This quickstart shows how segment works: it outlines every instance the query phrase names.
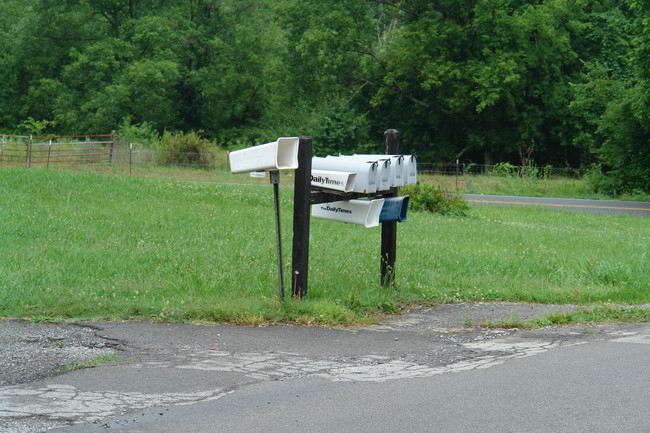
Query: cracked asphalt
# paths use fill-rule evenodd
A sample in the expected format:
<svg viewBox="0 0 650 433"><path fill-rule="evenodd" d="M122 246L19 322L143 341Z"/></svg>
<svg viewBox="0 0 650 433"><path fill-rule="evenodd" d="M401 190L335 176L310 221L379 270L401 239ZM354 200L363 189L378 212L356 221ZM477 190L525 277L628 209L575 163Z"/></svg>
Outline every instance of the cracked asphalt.
<svg viewBox="0 0 650 433"><path fill-rule="evenodd" d="M188 423L167 428L160 420L180 422L192 411L209 405L216 413L256 389L304 385L313 381L331 392L354 384L366 386L394 386L467 372L498 371L498 366L516 365L521 360L608 341L627 342L650 361L650 328L648 324L604 325L547 328L538 330L492 329L466 325L515 317L525 319L576 307L501 303L468 303L435 306L402 314L373 327L339 329L292 326L276 326L256 328L224 325L214 326L136 322L107 322L52 324L36 324L13 321L0 321L0 431L10 433L56 432L129 431L214 431L198 426L193 430ZM243 423L240 431L301 431L288 426L248 425ZM70 369L100 357L110 360L90 368ZM249 397L236 408L247 407L256 397ZM641 404L650 403L647 392L642 396ZM216 431L236 431L234 426ZM648 384L648 375L639 380ZM324 403L314 396L314 404ZM356 431L371 431L358 426ZM342 431L333 428L320 431Z"/></svg>

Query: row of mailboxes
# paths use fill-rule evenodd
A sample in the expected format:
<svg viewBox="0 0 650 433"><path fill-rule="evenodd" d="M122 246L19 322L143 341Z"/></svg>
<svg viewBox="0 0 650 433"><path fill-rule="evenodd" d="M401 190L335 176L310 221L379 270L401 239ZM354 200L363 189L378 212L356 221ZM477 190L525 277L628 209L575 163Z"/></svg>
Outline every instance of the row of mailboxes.
<svg viewBox="0 0 650 433"><path fill-rule="evenodd" d="M318 157L312 157L312 170L320 170L350 173L357 173L353 188L354 192L365 194L390 190L390 188L403 186L407 184L413 184L417 182L417 163L415 155L356 155L328 156L324 158ZM330 188L326 185L312 184L319 187Z"/></svg>
<svg viewBox="0 0 650 433"><path fill-rule="evenodd" d="M311 185L321 189L338 191L346 193L374 194L417 181L416 157L412 155L340 155L342 156L312 157ZM312 217L321 218L373 227L384 221L405 221L408 204L408 197L386 197L388 198L344 200L328 203L312 205ZM230 168L233 173L273 171L298 168L298 147L299 139L295 137L282 137L270 143L231 152L229 156Z"/></svg>

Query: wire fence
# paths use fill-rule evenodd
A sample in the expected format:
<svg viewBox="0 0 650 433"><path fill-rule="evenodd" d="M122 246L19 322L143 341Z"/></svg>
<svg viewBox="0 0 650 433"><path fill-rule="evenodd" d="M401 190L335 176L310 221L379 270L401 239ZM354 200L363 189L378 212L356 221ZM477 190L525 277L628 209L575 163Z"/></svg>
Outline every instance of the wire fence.
<svg viewBox="0 0 650 433"><path fill-rule="evenodd" d="M62 136L36 137L32 136L0 135L0 166L46 166L55 165L59 166L72 165L107 164L112 162L113 152L115 145L115 137L113 133L104 135Z"/></svg>
<svg viewBox="0 0 650 433"><path fill-rule="evenodd" d="M210 169L225 168L227 164L227 153L223 152L177 152L166 150L144 149L133 148L132 143L127 143L117 142L113 154L112 164L121 166L128 165L130 169L161 167L169 167L192 168L207 170Z"/></svg>
<svg viewBox="0 0 650 433"><path fill-rule="evenodd" d="M116 140L114 131L110 134L97 135L39 137L11 135L0 135L0 168L6 166L46 167L83 167L96 165L107 166L120 171L128 170L130 174L140 169L165 168L184 168L204 171L228 169L228 152L221 150L209 152L179 152L163 149L142 148L136 144ZM490 165L461 162L456 164L423 162L418 161L417 169L419 174L451 176L464 176L487 175L506 177L551 178L577 178L585 175L585 170L568 167L536 166L517 166L506 163Z"/></svg>
<svg viewBox="0 0 650 433"><path fill-rule="evenodd" d="M418 173L436 175L460 176L469 175L490 175L504 177L526 177L549 178L553 177L576 178L582 177L587 170L569 167L554 167L550 165L540 166L517 166L507 163L503 163L488 165L483 164L467 163L450 164L446 163L424 163L418 162Z"/></svg>

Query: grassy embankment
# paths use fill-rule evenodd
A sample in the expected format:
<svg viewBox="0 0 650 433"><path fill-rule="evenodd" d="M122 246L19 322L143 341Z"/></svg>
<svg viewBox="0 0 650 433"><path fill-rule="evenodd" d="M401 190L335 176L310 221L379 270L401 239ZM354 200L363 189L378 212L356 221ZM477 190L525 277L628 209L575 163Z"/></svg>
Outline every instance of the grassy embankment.
<svg viewBox="0 0 650 433"><path fill-rule="evenodd" d="M230 184L197 183L155 178L107 176L90 173L17 169L2 169L0 179L0 317L47 319L136 319L182 321L208 321L256 324L286 321L319 324L349 324L371 320L373 315L396 311L402 305L416 302L505 301L594 304L610 310L603 321L619 310L608 303L639 304L650 303L650 219L631 216L607 216L540 209L473 207L468 217L451 217L411 212L408 221L398 226L398 259L396 288L387 290L379 285L380 230L312 219L309 296L304 300L278 299L277 268L272 191L268 186L235 184L248 179L232 175ZM286 277L290 272L292 189L281 189ZM650 320L647 310L632 310L639 320Z"/></svg>
<svg viewBox="0 0 650 433"><path fill-rule="evenodd" d="M576 178L563 177L537 178L513 176L508 177L493 175L471 175L459 176L458 180L454 176L432 175L419 176L425 182L439 187L443 190L453 193L469 194L504 195L588 199L610 199L623 200L650 201L650 195L640 192L632 194L625 194L614 198L595 191L593 184L589 181L588 177Z"/></svg>

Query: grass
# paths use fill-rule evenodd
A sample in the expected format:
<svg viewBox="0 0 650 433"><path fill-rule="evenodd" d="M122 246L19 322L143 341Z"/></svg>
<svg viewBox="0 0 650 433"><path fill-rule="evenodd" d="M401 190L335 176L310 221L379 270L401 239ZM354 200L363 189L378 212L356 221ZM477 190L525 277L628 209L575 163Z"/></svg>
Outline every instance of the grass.
<svg viewBox="0 0 650 433"><path fill-rule="evenodd" d="M518 176L507 177L494 175L464 175L459 177L438 175L419 175L420 181L437 186L446 191L455 193L466 194L509 195L539 197L574 198L581 199L613 199L602 193L595 192L593 186L586 177L578 178L559 177L543 178L532 178L528 177L522 178ZM650 194L639 192L616 197L617 200L650 201Z"/></svg>
<svg viewBox="0 0 650 433"><path fill-rule="evenodd" d="M120 360L114 355L102 355L102 356L95 358L83 363L74 363L61 366L58 366L57 369L60 372L65 372L77 370L91 367L103 364L109 362L116 362Z"/></svg>
<svg viewBox="0 0 650 433"><path fill-rule="evenodd" d="M396 312L400 306L418 302L511 301L590 304L595 303L642 304L650 302L650 219L631 216L610 216L526 208L474 207L466 218L411 212L408 221L399 225L396 287L387 290L379 284L380 229L312 219L310 243L310 284L307 298L279 300L272 190L266 185L243 185L238 182L208 183L150 177L132 177L22 168L0 170L0 317L39 320L95 319L140 319L165 321L228 322L254 325L281 322L325 325L367 323L382 314ZM285 278L290 272L292 189L281 189ZM282 178L283 187L291 184L290 178Z"/></svg>
<svg viewBox="0 0 650 433"><path fill-rule="evenodd" d="M633 308L609 304L598 304L592 306L581 308L571 312L558 312L550 313L541 318L525 320L513 314L509 319L495 322L489 321L481 323L481 326L494 328L519 328L532 329L558 325L600 323L605 322L650 322L650 311L646 308Z"/></svg>

